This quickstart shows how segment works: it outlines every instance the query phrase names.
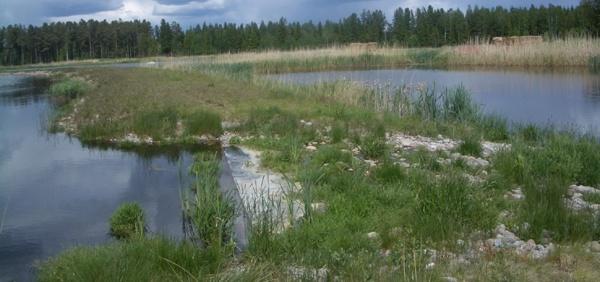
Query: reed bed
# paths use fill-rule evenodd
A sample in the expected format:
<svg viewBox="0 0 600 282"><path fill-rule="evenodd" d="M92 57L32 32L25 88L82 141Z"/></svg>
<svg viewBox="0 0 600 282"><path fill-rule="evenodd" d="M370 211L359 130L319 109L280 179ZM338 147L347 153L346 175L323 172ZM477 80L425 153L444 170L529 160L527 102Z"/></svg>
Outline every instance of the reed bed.
<svg viewBox="0 0 600 282"><path fill-rule="evenodd" d="M558 39L535 44L506 46L486 44L478 44L464 45L450 48L449 65L453 65L492 66L496 67L500 66L533 67L586 67L592 62L592 58L596 57L600 55L600 39L594 38L569 38L567 39Z"/></svg>
<svg viewBox="0 0 600 282"><path fill-rule="evenodd" d="M204 56L196 56L169 58L156 58L164 67L180 69L202 68L213 69L217 66L234 66L248 68L255 73L276 73L306 71L320 71L342 69L399 67L406 66L426 66L441 67L464 66L521 67L586 67L594 64L594 58L600 56L600 39L588 37L547 40L540 43L506 46L477 42L456 46L449 46L438 48L405 48L386 46L370 50L358 49L347 46L335 46L319 49L301 49L289 51L272 50L259 52L250 52Z"/></svg>

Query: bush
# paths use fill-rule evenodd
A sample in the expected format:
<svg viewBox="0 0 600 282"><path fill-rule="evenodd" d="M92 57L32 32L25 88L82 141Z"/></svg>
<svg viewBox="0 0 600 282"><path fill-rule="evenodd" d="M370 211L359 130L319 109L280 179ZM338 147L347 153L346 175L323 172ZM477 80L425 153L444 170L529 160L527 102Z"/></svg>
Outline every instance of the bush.
<svg viewBox="0 0 600 282"><path fill-rule="evenodd" d="M90 88L89 84L84 81L77 79L68 79L61 81L52 85L49 90L51 95L60 96L64 96L68 98L75 98L83 94Z"/></svg>
<svg viewBox="0 0 600 282"><path fill-rule="evenodd" d="M186 117L185 121L185 125L187 134L192 135L198 135L209 134L215 137L220 136L223 132L220 115L210 111L200 110L194 112Z"/></svg>
<svg viewBox="0 0 600 282"><path fill-rule="evenodd" d="M130 239L136 237L141 237L144 235L145 225L145 218L143 210L137 203L127 203L121 205L113 214L110 219L110 234L119 239Z"/></svg>

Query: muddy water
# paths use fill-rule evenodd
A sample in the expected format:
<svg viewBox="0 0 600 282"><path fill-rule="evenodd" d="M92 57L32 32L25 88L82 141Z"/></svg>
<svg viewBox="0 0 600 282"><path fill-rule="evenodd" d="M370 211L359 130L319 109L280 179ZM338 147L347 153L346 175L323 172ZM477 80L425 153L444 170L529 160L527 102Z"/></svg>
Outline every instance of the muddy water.
<svg viewBox="0 0 600 282"><path fill-rule="evenodd" d="M515 123L532 123L543 126L550 125L558 127L575 127L582 131L600 134L600 75L591 73L585 69L555 70L518 70L478 69L455 70L413 69L389 69L384 70L335 71L327 72L299 73L273 75L268 77L288 82L305 84L320 82L326 82L344 79L367 84L389 84L393 86L423 84L438 88L455 87L461 84L470 90L475 101L482 106L486 112L498 114Z"/></svg>

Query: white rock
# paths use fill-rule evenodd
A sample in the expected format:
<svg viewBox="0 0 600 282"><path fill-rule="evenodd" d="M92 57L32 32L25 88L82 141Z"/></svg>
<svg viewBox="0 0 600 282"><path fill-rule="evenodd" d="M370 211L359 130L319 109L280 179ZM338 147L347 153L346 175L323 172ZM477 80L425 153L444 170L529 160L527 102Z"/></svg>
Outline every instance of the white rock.
<svg viewBox="0 0 600 282"><path fill-rule="evenodd" d="M596 241L592 241L588 243L587 246L590 252L600 253L600 242Z"/></svg>
<svg viewBox="0 0 600 282"><path fill-rule="evenodd" d="M327 209L327 205L324 203L312 203L311 206L311 208L314 212L319 213L325 213Z"/></svg>
<svg viewBox="0 0 600 282"><path fill-rule="evenodd" d="M572 193L589 194L600 194L600 190L593 187L586 186L572 185L569 187L569 191Z"/></svg>
<svg viewBox="0 0 600 282"><path fill-rule="evenodd" d="M376 232L371 232L367 234L367 238L371 240L377 240L379 238L379 234Z"/></svg>
<svg viewBox="0 0 600 282"><path fill-rule="evenodd" d="M312 145L309 145L305 147L305 149L312 152L317 151L317 147L316 147Z"/></svg>

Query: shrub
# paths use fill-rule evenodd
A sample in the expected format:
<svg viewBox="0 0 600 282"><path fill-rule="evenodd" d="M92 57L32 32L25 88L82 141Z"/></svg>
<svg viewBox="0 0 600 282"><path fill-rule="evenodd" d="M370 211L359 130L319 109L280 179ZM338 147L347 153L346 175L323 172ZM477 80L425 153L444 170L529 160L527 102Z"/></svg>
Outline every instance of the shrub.
<svg viewBox="0 0 600 282"><path fill-rule="evenodd" d="M210 111L200 110L194 112L186 117L185 121L185 125L187 134L192 135L197 135L210 134L215 137L220 136L223 132L220 115Z"/></svg>
<svg viewBox="0 0 600 282"><path fill-rule="evenodd" d="M113 214L110 219L110 234L119 239L130 239L137 236L141 237L144 235L145 225L145 218L143 210L137 203L127 203L121 205Z"/></svg>

